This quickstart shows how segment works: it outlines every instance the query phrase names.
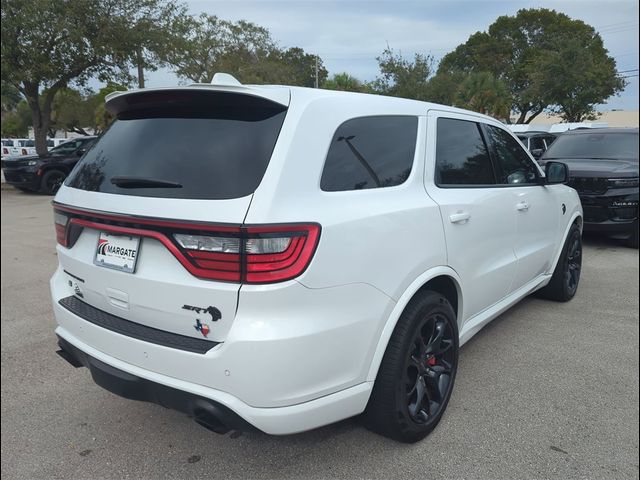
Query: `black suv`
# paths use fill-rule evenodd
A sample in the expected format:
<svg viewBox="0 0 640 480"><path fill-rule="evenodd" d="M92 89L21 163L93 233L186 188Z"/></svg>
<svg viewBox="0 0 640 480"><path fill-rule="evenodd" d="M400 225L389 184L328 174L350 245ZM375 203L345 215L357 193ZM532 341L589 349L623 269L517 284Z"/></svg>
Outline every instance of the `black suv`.
<svg viewBox="0 0 640 480"><path fill-rule="evenodd" d="M584 210L584 226L586 231L597 231L606 233L613 237L626 239L631 247L638 248L638 196L639 192L638 129L584 129L567 132L559 137L540 159L541 165L550 160L565 162L570 168L570 185L578 191Z"/></svg>
<svg viewBox="0 0 640 480"><path fill-rule="evenodd" d="M9 158L2 161L2 168L6 182L23 191L38 191L49 194L54 194L81 157L95 142L96 136L87 136L70 140L52 149L44 156L32 155Z"/></svg>

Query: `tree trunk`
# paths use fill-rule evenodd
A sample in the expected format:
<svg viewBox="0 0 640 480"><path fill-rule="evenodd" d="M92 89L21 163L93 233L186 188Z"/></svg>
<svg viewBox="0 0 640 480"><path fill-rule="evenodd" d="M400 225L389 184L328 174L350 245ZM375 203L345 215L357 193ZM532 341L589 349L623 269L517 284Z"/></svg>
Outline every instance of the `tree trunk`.
<svg viewBox="0 0 640 480"><path fill-rule="evenodd" d="M138 84L139 88L145 88L144 69L144 62L142 49L139 47L136 51L136 58L137 70Z"/></svg>
<svg viewBox="0 0 640 480"><path fill-rule="evenodd" d="M49 110L49 114L45 115L46 112L42 109L40 104L39 85L26 82L24 84L24 92L26 99L31 111L32 121L32 125L34 130L34 134L36 153L41 156L47 155L48 149L46 141L47 137L47 133L50 125L50 107Z"/></svg>

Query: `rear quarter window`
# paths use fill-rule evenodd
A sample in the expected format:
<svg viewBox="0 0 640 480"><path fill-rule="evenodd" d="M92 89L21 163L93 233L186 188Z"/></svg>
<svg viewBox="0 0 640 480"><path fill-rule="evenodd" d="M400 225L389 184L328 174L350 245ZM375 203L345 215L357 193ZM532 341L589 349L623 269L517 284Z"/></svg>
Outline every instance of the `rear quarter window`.
<svg viewBox="0 0 640 480"><path fill-rule="evenodd" d="M359 190L396 186L405 182L412 169L416 145L418 118L414 116L372 116L351 119L340 125L333 136L328 152L321 179L321 190L329 192Z"/></svg>

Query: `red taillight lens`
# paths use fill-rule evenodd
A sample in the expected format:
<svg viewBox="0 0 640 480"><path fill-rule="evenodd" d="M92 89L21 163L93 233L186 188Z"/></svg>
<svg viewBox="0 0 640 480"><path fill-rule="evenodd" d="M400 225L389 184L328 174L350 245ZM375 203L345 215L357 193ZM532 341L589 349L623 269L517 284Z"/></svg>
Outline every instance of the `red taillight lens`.
<svg viewBox="0 0 640 480"><path fill-rule="evenodd" d="M315 251L319 239L320 229L319 225L310 224L269 227L247 227L246 252L246 264L245 283L267 283L284 281L297 277L308 267Z"/></svg>
<svg viewBox="0 0 640 480"><path fill-rule="evenodd" d="M22 155L27 155L28 153L27 149L23 148L22 151L21 149Z"/></svg>
<svg viewBox="0 0 640 480"><path fill-rule="evenodd" d="M3 148L2 151L2 152L4 155L8 155L9 151L7 148Z"/></svg>
<svg viewBox="0 0 640 480"><path fill-rule="evenodd" d="M66 248L68 245L68 240L67 229L69 221L69 217L63 213L58 210L54 210L54 222L56 233L56 238L58 243Z"/></svg>
<svg viewBox="0 0 640 480"><path fill-rule="evenodd" d="M212 279L230 281L240 281L244 283L267 283L278 282L294 278L302 273L308 266L315 250L319 238L320 226L311 224L299 225L252 227L240 228L238 236L174 234L175 239L193 264L198 267L197 276Z"/></svg>

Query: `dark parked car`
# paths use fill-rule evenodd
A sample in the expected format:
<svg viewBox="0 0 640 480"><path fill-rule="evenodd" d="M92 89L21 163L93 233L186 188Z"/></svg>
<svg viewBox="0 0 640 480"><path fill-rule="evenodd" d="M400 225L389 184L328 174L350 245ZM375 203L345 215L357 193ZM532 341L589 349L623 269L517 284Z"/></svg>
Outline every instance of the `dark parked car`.
<svg viewBox="0 0 640 480"><path fill-rule="evenodd" d="M33 155L10 158L2 160L2 168L6 182L23 191L37 191L49 194L54 194L81 157L93 144L97 137L89 136L70 140L52 149L44 156Z"/></svg>
<svg viewBox="0 0 640 480"><path fill-rule="evenodd" d="M547 150L557 137L556 134L545 132L534 131L532 132L522 132L515 134L536 159L540 158L543 153Z"/></svg>
<svg viewBox="0 0 640 480"><path fill-rule="evenodd" d="M619 129L610 128L575 130L562 134L545 153L540 160L541 165L550 160L565 162L570 168L570 185L578 191L584 210L584 226L586 231L597 231L606 233L613 237L626 239L630 246L638 249L638 198L639 192L638 129Z"/></svg>

